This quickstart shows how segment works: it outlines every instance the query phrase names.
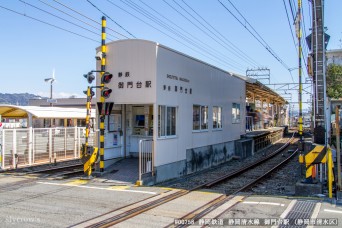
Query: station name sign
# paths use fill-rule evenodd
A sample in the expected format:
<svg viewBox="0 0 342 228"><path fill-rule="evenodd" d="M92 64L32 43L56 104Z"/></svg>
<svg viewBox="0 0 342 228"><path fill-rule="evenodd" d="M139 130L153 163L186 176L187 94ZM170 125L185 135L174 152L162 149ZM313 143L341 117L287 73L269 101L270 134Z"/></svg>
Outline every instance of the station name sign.
<svg viewBox="0 0 342 228"><path fill-rule="evenodd" d="M190 81L191 80L181 77L180 77L173 75L167 74L167 77L168 79L177 80L189 83Z"/></svg>

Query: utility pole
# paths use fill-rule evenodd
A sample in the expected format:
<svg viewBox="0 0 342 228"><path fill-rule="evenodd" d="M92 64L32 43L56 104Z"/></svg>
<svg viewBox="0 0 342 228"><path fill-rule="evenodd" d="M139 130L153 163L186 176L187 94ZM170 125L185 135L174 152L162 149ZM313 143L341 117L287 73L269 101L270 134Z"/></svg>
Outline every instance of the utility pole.
<svg viewBox="0 0 342 228"><path fill-rule="evenodd" d="M298 132L300 137L299 144L300 142L300 151L303 151L303 122L302 103L302 66L301 61L302 63L302 57L301 52L302 54L301 38L302 34L301 33L301 13L302 1L300 0L298 0L298 4L297 23L297 35L299 48L298 49L298 64L299 88L299 118L298 125L299 123L299 128Z"/></svg>
<svg viewBox="0 0 342 228"><path fill-rule="evenodd" d="M324 21L324 6L322 0L313 0L312 3L312 19L313 17L312 26L311 47L313 59L312 69L313 73L313 81L314 101L313 99L314 107L314 142L321 144L327 144L327 125L325 116L326 108L326 89L325 66L325 50L326 42L325 44Z"/></svg>

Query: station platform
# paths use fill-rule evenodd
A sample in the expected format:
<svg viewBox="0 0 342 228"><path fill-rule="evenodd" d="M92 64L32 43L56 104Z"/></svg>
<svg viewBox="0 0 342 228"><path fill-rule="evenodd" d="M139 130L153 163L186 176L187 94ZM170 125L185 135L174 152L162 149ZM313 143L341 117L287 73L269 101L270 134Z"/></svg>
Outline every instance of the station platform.
<svg viewBox="0 0 342 228"><path fill-rule="evenodd" d="M264 129L262 129L246 132L246 134L242 136L244 137L247 138L254 138L264 136L268 134L273 133L279 131L285 131L286 126L281 126L283 127L272 127Z"/></svg>

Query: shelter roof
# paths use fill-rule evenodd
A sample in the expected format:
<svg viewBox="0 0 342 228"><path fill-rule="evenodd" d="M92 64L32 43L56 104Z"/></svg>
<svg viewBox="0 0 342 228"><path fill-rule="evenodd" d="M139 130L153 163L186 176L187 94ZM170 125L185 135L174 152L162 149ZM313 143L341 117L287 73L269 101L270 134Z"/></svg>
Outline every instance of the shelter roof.
<svg viewBox="0 0 342 228"><path fill-rule="evenodd" d="M286 103L285 99L276 92L270 88L258 81L258 80L244 76L236 74L233 75L237 76L246 81L246 96L248 96L250 94L254 94L254 96L260 98L260 99L264 98L268 98L275 103L286 104Z"/></svg>
<svg viewBox="0 0 342 228"><path fill-rule="evenodd" d="M72 108L50 107L28 106L19 106L3 104L0 104L0 115L4 118L28 118L29 114L31 114L33 118L44 119L52 118L61 119L71 119L75 118L80 119L86 119L86 108ZM96 112L95 109L91 109L91 117L95 117Z"/></svg>

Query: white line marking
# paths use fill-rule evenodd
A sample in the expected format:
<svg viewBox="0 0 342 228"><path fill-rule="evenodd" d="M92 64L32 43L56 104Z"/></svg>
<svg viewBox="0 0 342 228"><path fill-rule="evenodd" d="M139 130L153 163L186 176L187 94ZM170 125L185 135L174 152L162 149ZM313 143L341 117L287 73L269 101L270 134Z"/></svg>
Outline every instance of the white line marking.
<svg viewBox="0 0 342 228"><path fill-rule="evenodd" d="M281 215L281 216L279 217L284 219L291 210L297 201L298 200L292 200L288 206L285 210Z"/></svg>
<svg viewBox="0 0 342 228"><path fill-rule="evenodd" d="M241 203L245 204L258 204L259 202L245 201Z"/></svg>
<svg viewBox="0 0 342 228"><path fill-rule="evenodd" d="M316 219L319 213L321 205L321 203L316 203L314 210L312 214L311 219ZM307 226L307 228L312 228L315 226Z"/></svg>
<svg viewBox="0 0 342 228"><path fill-rule="evenodd" d="M267 205L282 206L283 208L284 204L269 202L261 202L247 201L242 202L245 204L252 204Z"/></svg>
<svg viewBox="0 0 342 228"><path fill-rule="evenodd" d="M342 211L336 210L324 209L324 211L329 212L337 213L341 213L342 215Z"/></svg>
<svg viewBox="0 0 342 228"><path fill-rule="evenodd" d="M144 191L134 190L115 189L109 188L105 188L90 186L79 185L71 184L62 184L58 183L42 182L36 182L39 184L53 185L60 186L69 186L82 188L93 189L103 190L114 191L130 192L139 193L149 194L153 195L157 195L157 193L153 192Z"/></svg>

